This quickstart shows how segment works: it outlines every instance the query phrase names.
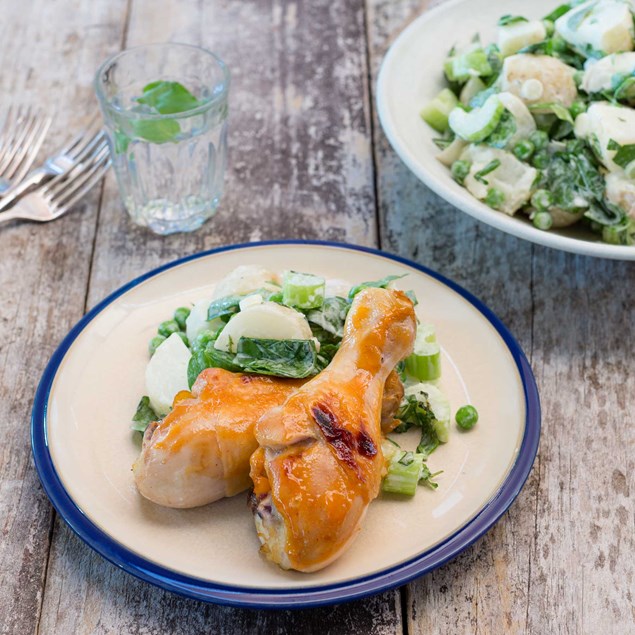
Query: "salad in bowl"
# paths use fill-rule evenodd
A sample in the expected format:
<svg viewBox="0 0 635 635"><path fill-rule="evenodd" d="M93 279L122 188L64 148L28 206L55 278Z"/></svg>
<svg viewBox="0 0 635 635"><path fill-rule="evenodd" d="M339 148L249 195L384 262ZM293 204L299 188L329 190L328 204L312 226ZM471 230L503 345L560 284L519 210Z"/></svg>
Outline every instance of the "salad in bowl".
<svg viewBox="0 0 635 635"><path fill-rule="evenodd" d="M447 86L421 108L421 118L437 132L438 160L449 169L454 180L491 208L507 215L526 214L537 229L544 231L582 224L610 245L633 245L635 238L635 42L633 6L628 0L591 0L560 5L538 20L519 15L502 15L498 21L496 42L482 43L477 34L468 46L452 47L442 68Z"/></svg>

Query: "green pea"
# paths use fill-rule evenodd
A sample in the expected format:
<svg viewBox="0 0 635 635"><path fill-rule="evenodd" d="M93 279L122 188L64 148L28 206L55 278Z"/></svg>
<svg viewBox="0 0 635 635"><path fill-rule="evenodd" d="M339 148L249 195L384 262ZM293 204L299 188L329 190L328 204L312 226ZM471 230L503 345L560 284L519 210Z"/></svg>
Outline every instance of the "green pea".
<svg viewBox="0 0 635 635"><path fill-rule="evenodd" d="M528 140L521 140L514 146L513 151L514 155L519 159L523 161L528 161L534 153L535 149L535 145L531 141L527 139Z"/></svg>
<svg viewBox="0 0 635 635"><path fill-rule="evenodd" d="M534 144L535 150L540 150L544 149L547 145L549 141L549 136L545 131L541 130L536 130L529 135L529 140Z"/></svg>
<svg viewBox="0 0 635 635"><path fill-rule="evenodd" d="M149 345L149 352L150 356L154 355L158 346L166 340L166 337L162 335L157 335L150 340Z"/></svg>
<svg viewBox="0 0 635 635"><path fill-rule="evenodd" d="M604 226L602 229L602 238L604 242L615 245L633 245L634 241L635 225L631 225L629 221L613 226Z"/></svg>
<svg viewBox="0 0 635 635"><path fill-rule="evenodd" d="M549 166L550 159L549 155L546 150L540 150L534 154L532 160L532 164L535 168L540 169L544 169Z"/></svg>
<svg viewBox="0 0 635 635"><path fill-rule="evenodd" d="M184 331L186 328L186 321L190 314L190 309L186 307L178 307L175 311L173 316L174 320L179 326L180 330Z"/></svg>
<svg viewBox="0 0 635 635"><path fill-rule="evenodd" d="M205 349L208 344L215 341L216 337L216 333L209 331L205 331L200 333L192 343L192 349L196 351L200 351Z"/></svg>
<svg viewBox="0 0 635 635"><path fill-rule="evenodd" d="M179 332L180 329L179 326L175 320L168 320L163 322L159 325L158 330L159 335L162 335L167 338L173 333Z"/></svg>
<svg viewBox="0 0 635 635"><path fill-rule="evenodd" d="M455 419L458 427L464 430L469 430L474 427L478 420L478 413L475 407L471 405L465 405L458 409L455 415Z"/></svg>
<svg viewBox="0 0 635 635"><path fill-rule="evenodd" d="M545 231L549 230L552 227L553 221L552 217L550 213L546 211L539 211L533 215L532 220L534 226L539 229Z"/></svg>
<svg viewBox="0 0 635 635"><path fill-rule="evenodd" d="M492 187L488 189L485 201L486 204L494 209L500 209L505 200L505 195L501 190Z"/></svg>
<svg viewBox="0 0 635 635"><path fill-rule="evenodd" d="M531 203L534 208L539 211L545 211L549 209L553 204L553 198L552 194L548 191L544 189L539 189L531 196Z"/></svg>
<svg viewBox="0 0 635 635"><path fill-rule="evenodd" d="M452 163L451 169L451 173L453 177L459 184L463 185L465 177L469 174L470 169L471 165L468 161L458 160Z"/></svg>
<svg viewBox="0 0 635 635"><path fill-rule="evenodd" d="M574 120L579 114L586 112L588 106L582 101L578 100L574 101L569 110Z"/></svg>

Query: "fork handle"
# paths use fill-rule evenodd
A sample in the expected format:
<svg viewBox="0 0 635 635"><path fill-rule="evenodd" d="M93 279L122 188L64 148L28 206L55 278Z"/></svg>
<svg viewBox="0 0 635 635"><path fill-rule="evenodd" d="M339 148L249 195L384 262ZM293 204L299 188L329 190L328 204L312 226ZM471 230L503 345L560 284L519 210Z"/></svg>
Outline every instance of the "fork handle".
<svg viewBox="0 0 635 635"><path fill-rule="evenodd" d="M34 169L21 181L8 189L0 199L0 212L12 206L16 201L20 197L33 187L38 185L43 182L46 178L52 176L51 172L44 167Z"/></svg>
<svg viewBox="0 0 635 635"><path fill-rule="evenodd" d="M25 217L18 211L13 209L10 209L4 213L0 214L0 224L1 224L7 221L21 219Z"/></svg>

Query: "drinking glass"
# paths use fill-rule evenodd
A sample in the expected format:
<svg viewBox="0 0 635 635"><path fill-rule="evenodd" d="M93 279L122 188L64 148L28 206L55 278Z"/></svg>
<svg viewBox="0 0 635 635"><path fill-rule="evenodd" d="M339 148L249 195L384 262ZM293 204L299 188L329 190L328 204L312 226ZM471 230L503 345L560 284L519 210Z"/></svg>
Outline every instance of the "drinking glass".
<svg viewBox="0 0 635 635"><path fill-rule="evenodd" d="M99 68L95 80L95 89L104 119L112 156L112 160L123 202L133 221L159 234L194 231L215 213L222 194L227 150L227 102L230 80L228 68L218 56L204 49L186 44L167 43L143 46L123 51L109 59Z"/></svg>

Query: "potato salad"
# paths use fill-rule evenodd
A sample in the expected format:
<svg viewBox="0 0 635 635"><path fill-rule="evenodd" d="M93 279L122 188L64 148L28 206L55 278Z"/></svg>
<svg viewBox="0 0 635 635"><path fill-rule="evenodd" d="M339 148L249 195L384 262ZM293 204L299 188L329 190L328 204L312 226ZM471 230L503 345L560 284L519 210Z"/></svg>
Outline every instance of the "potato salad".
<svg viewBox="0 0 635 635"><path fill-rule="evenodd" d="M620 245L634 245L635 239L635 61L634 6L630 0L592 0L563 4L540 20L504 14L498 21L496 43L482 44L477 34L470 46L452 49L443 67L448 86L420 111L422 119L442 135L434 141L441 150L438 159L449 168L454 179L480 201L505 214L525 213L539 230L548 230L577 224L586 226L605 242Z"/></svg>

